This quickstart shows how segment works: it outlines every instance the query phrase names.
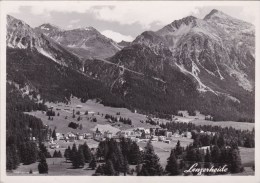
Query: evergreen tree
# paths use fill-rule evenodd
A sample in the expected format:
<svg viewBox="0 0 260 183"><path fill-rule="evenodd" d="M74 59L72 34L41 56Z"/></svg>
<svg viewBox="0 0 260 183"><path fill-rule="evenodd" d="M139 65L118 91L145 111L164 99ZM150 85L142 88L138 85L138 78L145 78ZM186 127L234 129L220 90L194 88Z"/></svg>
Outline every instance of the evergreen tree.
<svg viewBox="0 0 260 183"><path fill-rule="evenodd" d="M57 156L57 151L55 150L53 154L53 158L56 158Z"/></svg>
<svg viewBox="0 0 260 183"><path fill-rule="evenodd" d="M39 145L39 149L41 153L43 153L46 158L51 158L52 157L46 147L43 143L40 143Z"/></svg>
<svg viewBox="0 0 260 183"><path fill-rule="evenodd" d="M93 156L89 164L89 166L93 171L95 169L97 165L95 156Z"/></svg>
<svg viewBox="0 0 260 183"><path fill-rule="evenodd" d="M141 153L139 149L139 146L135 143L137 142L133 142L130 147L129 156L128 154L129 158L129 163L133 165L135 165L139 163L141 163Z"/></svg>
<svg viewBox="0 0 260 183"><path fill-rule="evenodd" d="M143 161L143 164L141 170L138 175L145 176L153 176L162 175L163 173L163 169L160 164L159 162L159 158L158 157L154 152L153 145L152 147L151 141L149 141L146 146L145 149Z"/></svg>
<svg viewBox="0 0 260 183"><path fill-rule="evenodd" d="M103 164L101 165L99 165L96 170L95 173L95 174L99 174L104 175L105 173L104 167L105 168Z"/></svg>
<svg viewBox="0 0 260 183"><path fill-rule="evenodd" d="M111 160L107 160L104 167L104 175L111 176L115 175L115 170L113 164Z"/></svg>
<svg viewBox="0 0 260 183"><path fill-rule="evenodd" d="M129 171L129 167L126 155L124 158L123 164L122 168L123 166L123 171L125 177L128 171Z"/></svg>
<svg viewBox="0 0 260 183"><path fill-rule="evenodd" d="M17 150L15 145L9 145L11 146L7 146L6 153L7 154L6 157L7 157L6 162L6 166L7 170L9 170L16 169L19 163L19 157L17 153Z"/></svg>
<svg viewBox="0 0 260 183"><path fill-rule="evenodd" d="M135 170L138 176L139 172L140 174L141 168L141 164L137 164Z"/></svg>
<svg viewBox="0 0 260 183"><path fill-rule="evenodd" d="M235 149L229 149L228 155L229 163L229 169L231 173L238 173L243 171L243 168L241 163L241 159L240 155L239 150Z"/></svg>
<svg viewBox="0 0 260 183"><path fill-rule="evenodd" d="M212 159L211 160L211 155L208 148L207 147L206 154L204 160L204 168L210 168L211 167L211 163ZM205 172L205 175L210 175L210 172Z"/></svg>
<svg viewBox="0 0 260 183"><path fill-rule="evenodd" d="M57 140L56 132L55 128L52 133L52 138L55 140Z"/></svg>
<svg viewBox="0 0 260 183"><path fill-rule="evenodd" d="M65 150L64 155L65 159L66 157L66 163L68 160L72 160L70 159L71 157L70 153L71 155L71 150L70 146Z"/></svg>
<svg viewBox="0 0 260 183"><path fill-rule="evenodd" d="M167 173L168 171L169 175L175 176L180 174L179 166L177 160L175 156L175 154L174 150L171 150L171 152L170 156L167 160L167 164L165 169Z"/></svg>
<svg viewBox="0 0 260 183"><path fill-rule="evenodd" d="M73 147L72 150L73 156L72 160L72 164L74 168L78 168L84 166L85 164L84 154L83 153L82 146L79 146L78 151L73 150Z"/></svg>
<svg viewBox="0 0 260 183"><path fill-rule="evenodd" d="M219 148L216 144L214 147L213 145L211 152L212 162L216 164L218 164L220 161L220 153L221 153Z"/></svg>
<svg viewBox="0 0 260 183"><path fill-rule="evenodd" d="M220 135L217 141L217 144L219 148L225 147L226 145L226 143L223 135Z"/></svg>
<svg viewBox="0 0 260 183"><path fill-rule="evenodd" d="M71 156L69 158L72 162L75 156L76 158L77 152L77 148L75 143L74 143L71 150L69 155Z"/></svg>
<svg viewBox="0 0 260 183"><path fill-rule="evenodd" d="M57 151L59 152L57 154L59 158L62 158L62 154L61 151Z"/></svg>
<svg viewBox="0 0 260 183"><path fill-rule="evenodd" d="M179 139L175 148L175 154L177 158L179 155L182 155L183 150L180 144L180 143Z"/></svg>
<svg viewBox="0 0 260 183"><path fill-rule="evenodd" d="M82 147L83 152L86 164L87 163L89 163L90 162L92 158L92 154L91 151L86 142L85 142Z"/></svg>
<svg viewBox="0 0 260 183"><path fill-rule="evenodd" d="M47 174L48 172L48 165L46 161L46 159L44 155L45 154L42 154L41 159L38 165L38 168L39 174Z"/></svg>

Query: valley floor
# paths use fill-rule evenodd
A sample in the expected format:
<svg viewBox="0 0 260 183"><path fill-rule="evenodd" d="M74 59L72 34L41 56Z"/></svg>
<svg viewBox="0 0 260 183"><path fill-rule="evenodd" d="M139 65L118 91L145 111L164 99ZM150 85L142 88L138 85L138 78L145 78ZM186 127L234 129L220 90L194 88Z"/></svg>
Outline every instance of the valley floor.
<svg viewBox="0 0 260 183"><path fill-rule="evenodd" d="M47 107L52 107L56 114L53 118L53 120L48 120L48 116L44 113L40 111L36 111L28 113L41 119L46 125L60 133L66 133L70 132L79 133L93 133L96 127L105 129L102 130L108 130L105 128L109 127L109 130L122 130L140 127L149 128L154 126L147 123L142 123L139 121L145 121L147 116L136 113L124 108L119 108L107 107L93 101L88 101L85 103L81 103L77 98L72 98L71 103L67 105L60 103L47 103ZM76 169L72 169L72 164L66 162L65 158L48 158L47 161L49 167L49 171L48 175L92 175L96 170L88 170L88 164L86 164L84 168ZM175 147L179 139L182 147L185 147L194 141L192 139L184 137L173 137L169 144L158 141L152 142L155 152L159 156L162 167L165 168L171 149ZM177 117L179 122L189 122L200 125L218 125L222 127L227 127L231 126L237 129L246 129L250 130L254 127L254 123L226 122L221 122L205 121L203 115L199 115L197 116ZM255 148L245 148L239 147L242 163L246 168L242 175L253 175L254 173L251 168L254 163L255 157ZM60 146L54 150L59 151L64 155L64 151L68 146L72 147L73 143L77 145L82 144L86 141L90 148L97 147L99 142L92 139L84 139L80 140L77 140L73 142L61 140L55 142ZM34 163L30 165L20 165L17 169L7 173L7 175L38 175L38 163ZM132 125L129 125L118 122L112 125L108 120L104 118L105 114L116 116L119 111L121 117L132 119ZM70 122L82 124L83 129L74 129L67 127ZM147 142L136 142L143 150ZM73 109L77 112L78 111L81 113L74 118L72 117ZM48 143L44 144L48 147L49 152L53 155L54 149L50 149ZM80 121L76 120L79 116L82 117ZM95 117L97 122L90 121ZM34 174L28 174L31 169ZM132 164L130 168L136 168ZM160 119L163 123L165 120ZM87 115L84 113L88 111Z"/></svg>

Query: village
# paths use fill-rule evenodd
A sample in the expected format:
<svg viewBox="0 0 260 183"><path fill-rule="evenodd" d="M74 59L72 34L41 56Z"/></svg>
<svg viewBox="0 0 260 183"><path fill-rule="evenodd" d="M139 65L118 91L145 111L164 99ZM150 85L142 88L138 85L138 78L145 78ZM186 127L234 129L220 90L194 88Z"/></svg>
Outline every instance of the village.
<svg viewBox="0 0 260 183"><path fill-rule="evenodd" d="M148 142L152 143L155 152L160 159L161 166L165 167L167 163L167 159L172 149L175 148L178 142L184 148L195 142L192 136L194 134L215 136L215 131L210 131L182 129L170 130L162 125L168 123L188 123L193 120L201 120L207 122L203 119L211 117L198 114L195 116L189 116L186 111L180 111L180 114L173 116L169 119L160 118L150 115L139 114L136 110L132 111L124 108L114 108L105 106L95 101L88 101L85 103L81 103L80 100L74 97L69 104L61 103L47 103L48 109L47 111L35 111L28 113L31 115L36 116L42 120L45 126L48 131L46 140L44 144L47 148L52 158L47 159L50 170L51 168L50 174L56 175L62 172L68 172L75 171L75 174L85 174L90 175L95 173L91 170L85 172L75 169L71 170L69 164L64 160L65 150L72 146L75 144L77 148L86 142L93 154L97 153L100 142L104 142L110 139L112 139L118 142L123 138L130 139L138 145L140 152L144 152ZM243 162L251 162L252 160L247 158L248 156L253 157L251 150L244 148L240 148ZM33 171L37 169L34 164L29 166L24 165L18 168L17 171L28 172L31 168ZM206 153L206 150L210 148L209 146L202 146L198 148ZM62 158L54 158L54 156L58 152L62 154ZM31 133L31 140L37 143L37 139ZM215 122L210 121L206 123L213 123Z"/></svg>

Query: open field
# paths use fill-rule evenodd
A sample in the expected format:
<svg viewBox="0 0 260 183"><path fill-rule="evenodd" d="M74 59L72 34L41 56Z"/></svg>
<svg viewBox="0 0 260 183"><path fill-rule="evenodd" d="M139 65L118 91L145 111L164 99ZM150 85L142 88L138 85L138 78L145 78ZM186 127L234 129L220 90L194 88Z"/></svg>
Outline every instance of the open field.
<svg viewBox="0 0 260 183"><path fill-rule="evenodd" d="M74 169L72 167L71 163L66 163L65 158L48 158L47 161L49 167L49 171L48 175L69 175L74 176L79 175L86 176L91 175L95 172L94 171L88 169L88 164L86 164L84 168ZM164 169L167 163L167 159L170 155L170 150L176 146L177 138L175 143L175 141L171 142L173 143L168 144L161 142L152 142L155 152L159 157L160 159L160 163ZM251 175L255 174L251 167L254 161L254 148L244 148L240 147L240 153L243 166L245 166L245 171L241 173L235 174L234 175ZM39 175L37 165L38 167L38 162L30 165L20 165L17 169L12 172L8 172L7 175ZM184 146L188 145L188 144L193 141L191 139L183 138L183 140L181 141L181 145ZM138 145L143 148L146 146L146 142L139 142ZM95 140L93 143L90 139L87 143L88 143L90 147L92 145L96 143ZM65 148L59 148L55 150L60 150L63 155ZM54 150L52 149L48 149L51 154L53 154ZM33 170L33 174L29 174L29 170ZM131 164L130 168L135 168L135 166ZM84 143L82 142L77 142L77 145ZM68 145L72 145L72 143L70 144L66 144Z"/></svg>
<svg viewBox="0 0 260 183"><path fill-rule="evenodd" d="M255 148L251 148L239 147L241 159L243 166L248 167L252 167L253 163L254 165L255 159Z"/></svg>
<svg viewBox="0 0 260 183"><path fill-rule="evenodd" d="M190 122L197 125L205 125L220 126L224 128L227 127L232 127L236 129L247 130L252 130L254 128L255 124L253 123L240 122L228 121L210 121L199 119L194 119L196 120L191 120Z"/></svg>
<svg viewBox="0 0 260 183"><path fill-rule="evenodd" d="M71 104L67 105L63 103L45 103L48 107L52 106L56 114L53 118L53 120L48 120L48 116L40 111L35 111L27 113L28 114L35 116L41 119L44 124L48 125L52 129L56 128L56 132L64 133L71 132L93 132L93 130L97 124L104 125L111 124L104 118L105 114L116 116L120 116L124 118L131 118L133 126L122 123L118 121L114 127L122 130L131 128L136 127L142 127L147 128L152 127L152 125L140 122L140 120L146 121L146 116L141 114L131 112L131 111L125 108L118 108L108 107L90 100L85 103L81 103L80 100L75 98L71 98ZM82 130L76 129L68 128L68 123L73 122L77 123L82 124L83 128ZM75 112L76 117L72 119L73 108ZM91 122L91 120L94 116L97 120L97 122ZM79 116L82 118L80 121L76 121ZM89 113L88 115L84 115L87 110ZM76 114L77 111L80 111L80 115ZM117 112L120 112L120 115L116 115ZM80 104L80 108L76 107ZM59 113L59 116L56 115ZM67 117L67 119L64 118Z"/></svg>
<svg viewBox="0 0 260 183"><path fill-rule="evenodd" d="M71 103L67 105L62 103L47 103L48 107L52 106L56 114L53 118L53 120L49 120L45 113L38 111L31 112L27 114L33 115L39 118L52 129L56 128L56 132L65 133L69 132L92 133L97 127L101 130L109 130L115 131L133 128L134 127L140 127L149 128L154 126L145 123L141 123L140 120L146 121L146 116L141 114L131 112L130 110L123 108L116 108L103 106L103 105L90 100L85 103L81 103L80 100L75 97L71 99ZM89 164L86 164L84 168L78 169L72 169L71 163L66 163L64 158L49 158L47 160L49 167L49 175L91 175L95 172L91 170L86 170ZM199 125L209 125L225 127L231 127L244 130L252 130L254 127L254 123L245 123L229 121L214 122L204 120L204 115L193 116L189 116L185 113L184 117L175 116L182 122L190 122ZM193 142L193 140L188 138L178 138L174 137L170 144L162 142L152 142L155 152L160 159L161 165L165 168L171 149L175 147L179 139L183 148ZM254 173L251 168L255 159L254 148L240 148L241 161L246 171L240 174L243 175L251 175ZM34 175L38 175L38 162L30 165L21 165L11 173L9 171L8 175L28 175L31 168ZM131 118L133 126L124 124L118 121L114 127L104 118L105 114L116 116L119 111L122 118ZM56 150L61 151L63 156L65 150L68 146L72 146L74 142L66 142L63 140L59 140L55 142L60 145ZM98 146L98 142L91 139L75 140L76 145L82 144L86 141L90 148ZM82 130L69 128L68 125L71 122L82 124L83 128ZM137 144L144 149L146 142L138 142ZM76 117L72 119L72 112L74 109ZM48 148L49 152L53 155L54 149ZM97 120L97 122L92 122L91 120L94 116ZM76 121L79 116L83 119ZM89 111L88 115L84 115L86 111ZM76 114L79 110L80 115ZM60 116L57 116L58 112ZM133 169L135 166L131 166ZM46 145L48 147L47 142Z"/></svg>
<svg viewBox="0 0 260 183"><path fill-rule="evenodd" d="M163 167L165 167L167 163L167 159L170 155L170 151L176 146L178 140L180 140L180 142L181 146L185 147L191 143L193 142L193 140L188 138L173 138L173 142L172 140L170 144L169 144L162 142L152 142L152 144L154 148L155 153L157 154L160 159L160 162ZM147 143L145 142L138 142L137 144L142 148L143 148L143 150Z"/></svg>

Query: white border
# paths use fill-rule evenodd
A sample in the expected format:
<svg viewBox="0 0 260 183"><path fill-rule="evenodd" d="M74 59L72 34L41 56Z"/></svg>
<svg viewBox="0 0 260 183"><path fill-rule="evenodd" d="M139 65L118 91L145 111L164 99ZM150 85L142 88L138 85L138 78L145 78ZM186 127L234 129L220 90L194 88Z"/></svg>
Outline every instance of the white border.
<svg viewBox="0 0 260 183"><path fill-rule="evenodd" d="M260 108L260 87L259 83L260 73L259 53L260 49L259 41L260 31L259 27L260 17L260 1L187 1L183 2L177 1L173 2L165 1L161 3L172 3L184 6L194 5L194 6L202 4L206 6L250 6L256 17L256 24L255 22L256 30L256 53L255 51L256 59L256 80L255 89L256 99L255 97L256 105L255 131L256 135L255 140L256 144L255 153L255 176L188 176L168 177L164 176L160 177L137 177L133 176L121 177L106 177L84 176L6 176L5 166L6 164L5 154L6 136L6 123L5 125L6 117L6 78L6 13L8 8L12 8L12 6L23 5L37 5L41 6L42 3L49 3L54 5L52 6L68 6L68 8L73 4L77 3L81 5L85 3L92 4L104 4L125 3L121 1L93 1L89 2L77 1L47 1L43 2L35 1L0 1L0 21L1 25L0 27L1 33L0 39L1 47L0 52L1 56L0 65L0 104L1 145L1 157L0 162L1 182L20 182L31 183L61 182L65 183L78 182L76 183L85 182L101 182L112 183L121 182L127 183L140 182L138 183L147 182L151 183L156 182L199 182L197 183L206 182L227 182L229 181L239 183L241 182L260 183L260 144L260 126L259 122L260 116L258 112ZM152 2L145 2L135 1L135 3L154 3Z"/></svg>

